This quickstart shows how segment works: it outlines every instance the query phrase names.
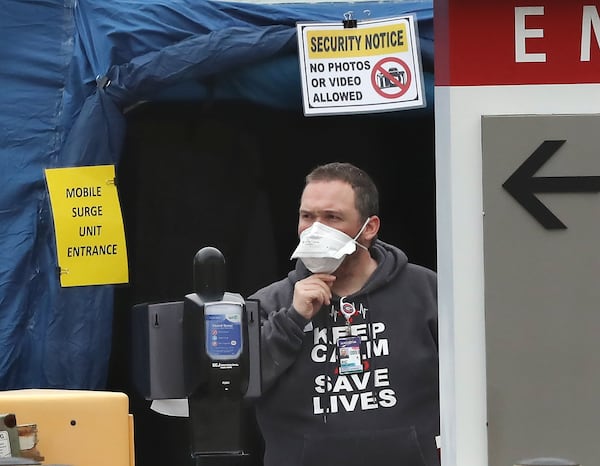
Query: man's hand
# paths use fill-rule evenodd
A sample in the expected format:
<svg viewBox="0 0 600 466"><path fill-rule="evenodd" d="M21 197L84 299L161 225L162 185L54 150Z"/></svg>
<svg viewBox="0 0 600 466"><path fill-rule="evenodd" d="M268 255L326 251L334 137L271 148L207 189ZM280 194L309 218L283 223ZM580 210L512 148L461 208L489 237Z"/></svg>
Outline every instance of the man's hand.
<svg viewBox="0 0 600 466"><path fill-rule="evenodd" d="M295 283L293 301L293 306L299 314L309 320L316 314L323 305L329 305L332 295L331 288L336 277L329 274L321 274L317 273Z"/></svg>

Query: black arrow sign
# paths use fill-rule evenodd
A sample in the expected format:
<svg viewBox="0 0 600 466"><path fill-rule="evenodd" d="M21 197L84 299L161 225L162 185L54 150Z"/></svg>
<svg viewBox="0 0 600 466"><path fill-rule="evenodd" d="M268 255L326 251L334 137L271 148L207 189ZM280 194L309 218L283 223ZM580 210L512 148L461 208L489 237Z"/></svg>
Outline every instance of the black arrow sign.
<svg viewBox="0 0 600 466"><path fill-rule="evenodd" d="M550 157L564 144L567 140L545 140L502 185L531 215L547 229L567 229L566 225L559 220L533 193L600 192L600 176L546 177L537 177L533 176Z"/></svg>

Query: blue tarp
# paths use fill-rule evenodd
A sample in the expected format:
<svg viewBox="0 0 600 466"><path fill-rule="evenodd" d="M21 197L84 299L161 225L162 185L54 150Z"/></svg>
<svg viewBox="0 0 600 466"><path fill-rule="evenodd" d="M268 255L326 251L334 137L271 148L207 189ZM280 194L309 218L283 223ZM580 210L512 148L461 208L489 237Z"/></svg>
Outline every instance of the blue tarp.
<svg viewBox="0 0 600 466"><path fill-rule="evenodd" d="M400 1L260 4L189 0L3 0L0 28L4 44L0 50L0 389L41 387L48 388L102 389L106 385L112 338L113 286L60 288L53 225L43 169L47 168L118 163L125 130L125 110L140 101L163 99L244 99L274 107L301 108L301 97L295 25L297 21L341 21L350 10L358 20L416 13L429 107L424 111L431 111L433 100L433 1Z"/></svg>

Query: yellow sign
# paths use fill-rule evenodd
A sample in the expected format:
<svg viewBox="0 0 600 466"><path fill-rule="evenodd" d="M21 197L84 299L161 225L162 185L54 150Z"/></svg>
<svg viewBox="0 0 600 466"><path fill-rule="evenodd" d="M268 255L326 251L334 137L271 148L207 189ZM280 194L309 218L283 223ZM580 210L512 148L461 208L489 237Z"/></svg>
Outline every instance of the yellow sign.
<svg viewBox="0 0 600 466"><path fill-rule="evenodd" d="M407 52L409 48L407 28L407 23L394 23L390 25L368 29L348 28L337 30L307 30L308 54L309 59L359 57Z"/></svg>
<svg viewBox="0 0 600 466"><path fill-rule="evenodd" d="M47 169L45 172L54 220L61 287L128 283L128 265L124 229L115 178L115 169L113 165Z"/></svg>

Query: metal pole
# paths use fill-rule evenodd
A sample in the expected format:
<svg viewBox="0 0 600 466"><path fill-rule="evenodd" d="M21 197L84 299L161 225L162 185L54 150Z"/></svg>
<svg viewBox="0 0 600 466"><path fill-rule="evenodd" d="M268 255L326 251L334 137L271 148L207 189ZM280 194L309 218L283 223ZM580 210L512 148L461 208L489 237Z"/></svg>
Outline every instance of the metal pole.
<svg viewBox="0 0 600 466"><path fill-rule="evenodd" d="M575 462L571 460L559 458L540 457L540 458L525 459L519 461L513 466L581 466L580 464Z"/></svg>

